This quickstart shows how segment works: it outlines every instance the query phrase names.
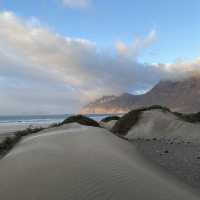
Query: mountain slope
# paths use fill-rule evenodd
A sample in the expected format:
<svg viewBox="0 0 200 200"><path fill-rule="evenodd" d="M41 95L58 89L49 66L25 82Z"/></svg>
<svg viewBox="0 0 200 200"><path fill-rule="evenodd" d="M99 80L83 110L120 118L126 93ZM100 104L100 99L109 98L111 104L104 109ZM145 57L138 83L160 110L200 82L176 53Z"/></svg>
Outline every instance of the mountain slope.
<svg viewBox="0 0 200 200"><path fill-rule="evenodd" d="M135 99L137 99L137 96L126 93L120 96L105 96L101 98L96 100L97 101L92 102L84 107L81 111L82 114L102 114L109 113L107 114L116 113L123 113L129 111L132 106L135 102Z"/></svg>
<svg viewBox="0 0 200 200"><path fill-rule="evenodd" d="M196 112L200 111L200 78L191 78L179 81L161 81L157 84L148 92L142 95L138 95L124 94L120 96L110 96L109 98L103 97L104 101L100 99L89 104L84 107L80 112L84 114L89 113L99 114L110 113L124 113L134 108L137 108L141 106L159 105L166 106L176 111L183 112Z"/></svg>

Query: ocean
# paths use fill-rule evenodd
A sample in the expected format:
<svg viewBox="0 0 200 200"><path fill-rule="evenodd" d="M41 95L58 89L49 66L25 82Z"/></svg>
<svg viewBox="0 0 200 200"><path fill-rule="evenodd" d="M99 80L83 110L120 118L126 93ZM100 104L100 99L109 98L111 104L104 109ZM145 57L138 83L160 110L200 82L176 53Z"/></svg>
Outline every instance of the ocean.
<svg viewBox="0 0 200 200"><path fill-rule="evenodd" d="M17 124L46 124L57 123L61 122L65 119L71 115L68 114L64 114L62 115L29 115L11 116L0 116L0 124L4 123L12 124L10 123ZM87 116L97 121L99 121L103 118L109 115L96 115L92 114Z"/></svg>
<svg viewBox="0 0 200 200"><path fill-rule="evenodd" d="M2 137L2 134L12 133L18 130L22 130L30 126L39 127L48 127L50 124L62 122L65 119L71 115L68 114L65 114L61 115L25 115L15 116L17 115L9 116L0 116L0 133ZM97 121L101 121L100 120L109 115L89 115L88 116Z"/></svg>
<svg viewBox="0 0 200 200"><path fill-rule="evenodd" d="M36 123L55 123L61 122L65 119L71 115L69 114L64 114L62 115L26 115L14 116L16 115L10 116L0 116L0 123L29 123L27 124ZM100 115L98 115L92 114L87 116L97 121L99 121L103 118L109 115L104 114Z"/></svg>
<svg viewBox="0 0 200 200"><path fill-rule="evenodd" d="M5 123L12 124L10 123L17 124L45 124L56 123L60 122L70 115L22 115L20 116L0 116L0 124Z"/></svg>

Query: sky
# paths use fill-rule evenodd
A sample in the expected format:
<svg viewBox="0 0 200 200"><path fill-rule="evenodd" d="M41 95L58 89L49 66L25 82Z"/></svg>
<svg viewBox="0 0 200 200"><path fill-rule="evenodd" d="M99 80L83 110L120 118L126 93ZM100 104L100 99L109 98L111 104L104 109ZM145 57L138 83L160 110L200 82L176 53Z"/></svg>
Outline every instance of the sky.
<svg viewBox="0 0 200 200"><path fill-rule="evenodd" d="M0 115L23 114L57 114L78 112L83 105L103 95L119 95L125 92L130 92L134 94L139 94L153 87L158 81L166 79L180 79L199 74L200 70L200 28L199 24L200 18L200 0L170 0L166 1L154 0L121 0L117 1L113 0L108 1L104 0L16 0L0 0Z"/></svg>

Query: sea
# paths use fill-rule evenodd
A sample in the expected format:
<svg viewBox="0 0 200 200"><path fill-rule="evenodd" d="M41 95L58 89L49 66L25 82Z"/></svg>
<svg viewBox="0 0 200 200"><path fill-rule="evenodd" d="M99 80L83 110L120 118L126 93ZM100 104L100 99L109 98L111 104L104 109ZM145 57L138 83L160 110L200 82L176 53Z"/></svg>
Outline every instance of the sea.
<svg viewBox="0 0 200 200"><path fill-rule="evenodd" d="M64 114L60 115L25 115L15 116L17 115L9 116L0 116L0 136L9 133L13 134L12 133L19 130L22 130L30 126L37 127L47 127L52 124L61 122L68 117L72 115L70 114ZM110 115L96 115L92 114L87 116L97 121L99 121L103 118Z"/></svg>
<svg viewBox="0 0 200 200"><path fill-rule="evenodd" d="M50 124L57 123L61 122L68 117L72 115L69 114L64 114L60 115L29 115L11 116L0 116L0 124L26 124L30 125L35 124L41 125L39 124ZM96 115L92 114L87 116L97 121L99 121L103 118L109 115Z"/></svg>
<svg viewBox="0 0 200 200"><path fill-rule="evenodd" d="M12 123L19 124L17 123L28 124L46 124L57 123L61 122L68 117L72 115L68 114L63 114L61 115L29 115L11 116L0 116L0 123ZM99 121L109 115L100 115L90 114L92 115L86 115L91 118L97 121Z"/></svg>

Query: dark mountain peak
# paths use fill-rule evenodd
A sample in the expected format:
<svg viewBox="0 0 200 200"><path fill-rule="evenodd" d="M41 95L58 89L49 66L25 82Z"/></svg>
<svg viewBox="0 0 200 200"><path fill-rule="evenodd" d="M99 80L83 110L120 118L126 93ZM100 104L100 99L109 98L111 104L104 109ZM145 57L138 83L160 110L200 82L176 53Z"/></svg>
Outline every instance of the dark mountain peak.
<svg viewBox="0 0 200 200"><path fill-rule="evenodd" d="M127 93L125 93L119 96L115 96L113 95L109 96L105 96L96 101L93 102L87 106L82 110L82 113L119 113L126 112L134 108L137 108L141 106L146 106L157 105L166 106L173 110L181 112L200 112L200 77L195 76L190 78L179 80L167 80L161 81L157 84L148 92L144 94L140 95L134 95Z"/></svg>

